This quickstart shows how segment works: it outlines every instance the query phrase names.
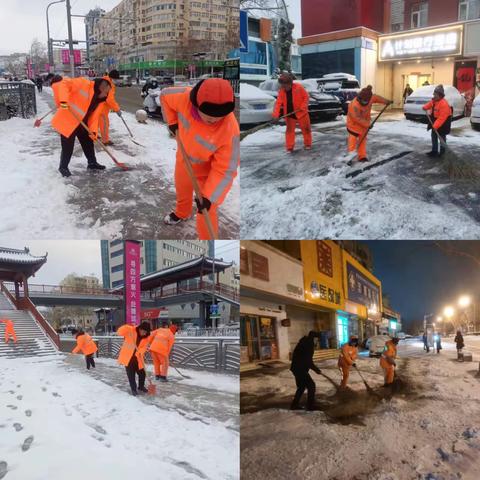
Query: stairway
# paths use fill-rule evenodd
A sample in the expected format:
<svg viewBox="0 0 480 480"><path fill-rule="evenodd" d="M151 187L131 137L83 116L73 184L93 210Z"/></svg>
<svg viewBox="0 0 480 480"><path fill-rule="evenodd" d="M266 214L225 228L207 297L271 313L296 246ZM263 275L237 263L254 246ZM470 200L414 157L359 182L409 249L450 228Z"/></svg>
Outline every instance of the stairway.
<svg viewBox="0 0 480 480"><path fill-rule="evenodd" d="M11 339L7 345L4 341L5 324L0 324L0 357L7 358L32 357L43 357L58 354L57 349L34 319L30 312L16 309L2 292L0 292L0 319L9 319L13 321L15 330L17 337L17 342L15 345Z"/></svg>

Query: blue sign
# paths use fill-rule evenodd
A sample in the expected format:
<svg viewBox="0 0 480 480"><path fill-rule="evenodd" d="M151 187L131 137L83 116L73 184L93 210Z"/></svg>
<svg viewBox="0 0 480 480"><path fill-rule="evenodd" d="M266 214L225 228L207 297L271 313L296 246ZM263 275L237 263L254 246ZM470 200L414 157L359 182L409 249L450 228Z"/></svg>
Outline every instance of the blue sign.
<svg viewBox="0 0 480 480"><path fill-rule="evenodd" d="M347 262L348 295L348 299L356 303L364 305L370 309L374 308L379 310L380 306L380 290L379 286L375 284L351 264Z"/></svg>
<svg viewBox="0 0 480 480"><path fill-rule="evenodd" d="M244 53L248 53L248 15L246 11L241 10L240 13L240 52Z"/></svg>
<svg viewBox="0 0 480 480"><path fill-rule="evenodd" d="M218 315L218 310L219 306L215 304L211 304L213 305L210 305L210 314L213 315Z"/></svg>

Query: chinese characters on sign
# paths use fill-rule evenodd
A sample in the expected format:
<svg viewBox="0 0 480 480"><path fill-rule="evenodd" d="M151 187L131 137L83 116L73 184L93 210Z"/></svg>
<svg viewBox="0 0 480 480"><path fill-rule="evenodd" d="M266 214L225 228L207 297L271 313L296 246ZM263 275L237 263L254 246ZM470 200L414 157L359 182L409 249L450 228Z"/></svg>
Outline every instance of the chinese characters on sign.
<svg viewBox="0 0 480 480"><path fill-rule="evenodd" d="M348 293L348 299L352 301L366 306L370 310L374 312L378 311L380 308L380 287L375 284L371 281L351 264L347 262Z"/></svg>
<svg viewBox="0 0 480 480"><path fill-rule="evenodd" d="M125 307L125 319L127 324L137 325L140 323L141 311L140 269L141 268L140 255L140 243L132 241L125 241L124 250L124 259Z"/></svg>
<svg viewBox="0 0 480 480"><path fill-rule="evenodd" d="M70 57L69 50L64 48L61 52L62 58L62 63L65 64L69 64L70 62ZM81 58L81 54L80 50L76 49L74 51L73 49L74 57L74 61L75 65L79 65L82 63Z"/></svg>
<svg viewBox="0 0 480 480"><path fill-rule="evenodd" d="M452 28L428 32L394 36L393 37L379 38L379 61L435 56L452 55L462 54L462 26L452 27Z"/></svg>
<svg viewBox="0 0 480 480"><path fill-rule="evenodd" d="M327 243L323 241L317 241L317 256L318 270L322 273L330 277L333 277L333 272L332 251L331 247Z"/></svg>
<svg viewBox="0 0 480 480"><path fill-rule="evenodd" d="M338 305L341 303L341 297L340 292L336 291L335 290L324 285L320 284L313 280L310 285L311 293L314 298L322 300Z"/></svg>

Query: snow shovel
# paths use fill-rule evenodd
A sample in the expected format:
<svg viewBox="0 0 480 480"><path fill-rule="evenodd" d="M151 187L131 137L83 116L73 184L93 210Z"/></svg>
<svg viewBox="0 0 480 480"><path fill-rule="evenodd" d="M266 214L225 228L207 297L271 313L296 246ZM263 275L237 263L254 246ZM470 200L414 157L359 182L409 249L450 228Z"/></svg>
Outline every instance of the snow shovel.
<svg viewBox="0 0 480 480"><path fill-rule="evenodd" d="M384 112L388 107L391 104L386 104L374 119L370 125L369 129L360 137L357 143L356 148L356 149L348 154L345 158L346 161L347 159L347 165L351 166L353 162L353 159L357 156L357 152L358 148L363 142L368 134L368 133L373 127L377 121Z"/></svg>
<svg viewBox="0 0 480 480"><path fill-rule="evenodd" d="M93 141L101 146L105 152L109 155L116 165L125 171L130 169L129 168L125 163L118 161L105 145L104 146L103 142L99 141L98 140L93 138L93 134L89 128L73 111L69 105L69 110L71 113L76 119L85 129L89 134Z"/></svg>
<svg viewBox="0 0 480 480"><path fill-rule="evenodd" d="M145 146L141 144L134 139L133 135L124 118L122 117L124 116L120 116L120 117L126 128L130 136L131 141L135 144L144 148L145 148Z"/></svg>
<svg viewBox="0 0 480 480"><path fill-rule="evenodd" d="M148 391L148 395L156 395L156 392L157 386L152 382L151 377L152 376L148 375L148 384L147 389Z"/></svg>
<svg viewBox="0 0 480 480"><path fill-rule="evenodd" d="M292 115L300 111L301 110L296 110L277 119L272 119L271 121L264 123L245 131L240 133L240 141L244 139L245 137L258 131L273 125L280 120L287 117Z"/></svg>
<svg viewBox="0 0 480 480"><path fill-rule="evenodd" d="M180 371L180 370L175 367L173 367L177 372L180 376L186 379L190 379L193 378L187 375L182 374Z"/></svg>
<svg viewBox="0 0 480 480"><path fill-rule="evenodd" d="M194 174L191 161L185 150L183 145L177 133L176 137L177 143L184 159L185 165L187 169L187 172L194 188L195 194L200 201L202 201L203 197L201 193L200 188ZM205 219L210 239L216 239L217 237L214 230L213 225L210 218L208 210L205 208L201 210L201 214L203 214Z"/></svg>
<svg viewBox="0 0 480 480"><path fill-rule="evenodd" d="M358 367L355 366L355 368L357 372L362 380L365 386L368 393L376 395L378 394L370 387L366 381L358 368Z"/></svg>
<svg viewBox="0 0 480 480"><path fill-rule="evenodd" d="M475 171L468 165L461 161L454 153L450 148L446 142L440 135L437 129L434 128L432 121L429 114L427 113L427 118L432 130L434 130L441 145L445 149L446 155L448 173L450 178L468 178L472 179L477 178Z"/></svg>
<svg viewBox="0 0 480 480"><path fill-rule="evenodd" d="M45 118L56 110L57 109L53 108L44 115L40 118L35 120L34 125L34 127L40 127L42 120L45 119Z"/></svg>

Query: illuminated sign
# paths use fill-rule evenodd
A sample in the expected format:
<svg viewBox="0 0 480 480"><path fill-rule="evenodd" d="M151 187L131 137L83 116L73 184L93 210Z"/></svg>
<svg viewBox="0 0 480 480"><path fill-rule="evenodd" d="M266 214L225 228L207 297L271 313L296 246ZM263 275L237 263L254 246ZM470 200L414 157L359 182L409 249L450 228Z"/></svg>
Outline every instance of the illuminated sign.
<svg viewBox="0 0 480 480"><path fill-rule="evenodd" d="M410 33L379 37L379 47L378 49L379 61L384 61L421 58L426 57L462 55L463 24L458 26L442 28Z"/></svg>

